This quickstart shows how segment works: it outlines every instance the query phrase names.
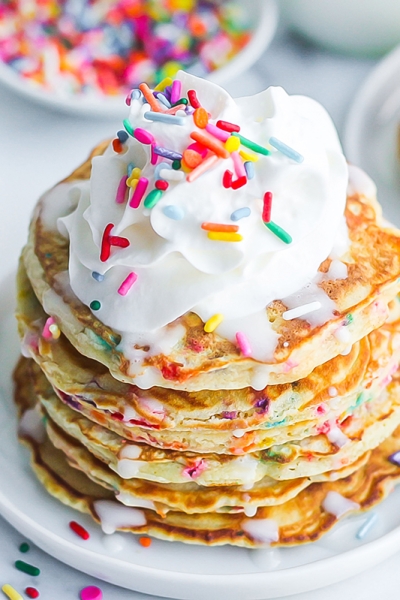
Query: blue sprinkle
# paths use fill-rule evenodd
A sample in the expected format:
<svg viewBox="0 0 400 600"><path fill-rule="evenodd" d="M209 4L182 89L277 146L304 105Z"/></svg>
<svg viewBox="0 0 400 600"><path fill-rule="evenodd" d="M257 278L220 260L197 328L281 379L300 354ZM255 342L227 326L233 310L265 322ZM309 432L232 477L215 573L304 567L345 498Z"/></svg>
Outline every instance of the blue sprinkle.
<svg viewBox="0 0 400 600"><path fill-rule="evenodd" d="M400 451L396 451L396 452L389 456L388 459L391 463L397 466L400 466Z"/></svg>
<svg viewBox="0 0 400 600"><path fill-rule="evenodd" d="M244 166L246 171L247 177L249 180L254 178L255 174L255 172L254 165L252 161L246 161L244 164Z"/></svg>
<svg viewBox="0 0 400 600"><path fill-rule="evenodd" d="M156 96L158 100L168 108L171 108L171 104L164 94L158 92Z"/></svg>
<svg viewBox="0 0 400 600"><path fill-rule="evenodd" d="M150 111L144 112L144 118L151 121L155 122L159 122L183 126L186 121L186 117L182 117L163 113Z"/></svg>
<svg viewBox="0 0 400 600"><path fill-rule="evenodd" d="M141 90L137 89L133 89L130 94L131 100L138 99L140 99L142 97L142 93Z"/></svg>
<svg viewBox="0 0 400 600"><path fill-rule="evenodd" d="M124 130L120 130L117 132L117 136L121 143L125 143L129 137L129 134Z"/></svg>
<svg viewBox="0 0 400 600"><path fill-rule="evenodd" d="M164 215L171 219L176 220L182 220L184 217L184 210L179 207L172 205L168 205L162 208Z"/></svg>
<svg viewBox="0 0 400 600"><path fill-rule="evenodd" d="M365 536L370 530L376 522L378 518L376 513L372 513L371 515L365 523L361 526L356 535L356 539L362 540Z"/></svg>
<svg viewBox="0 0 400 600"><path fill-rule="evenodd" d="M171 163L161 162L157 164L155 168L154 175L155 180L163 179L160 175L160 171L164 169L172 170L172 168Z"/></svg>
<svg viewBox="0 0 400 600"><path fill-rule="evenodd" d="M127 173L128 177L130 177L134 168L135 168L135 166L133 162L130 162L127 166Z"/></svg>
<svg viewBox="0 0 400 600"><path fill-rule="evenodd" d="M92 276L96 281L101 282L104 280L104 275L101 274L95 271L93 271L92 274Z"/></svg>
<svg viewBox="0 0 400 600"><path fill-rule="evenodd" d="M250 216L251 212L250 208L248 207L244 207L234 211L231 215L230 219L233 221L237 221L242 219L243 218Z"/></svg>
<svg viewBox="0 0 400 600"><path fill-rule="evenodd" d="M304 161L304 157L299 153L287 145L283 142L272 136L269 140L270 145L277 149L279 151L293 160L298 163L302 163Z"/></svg>

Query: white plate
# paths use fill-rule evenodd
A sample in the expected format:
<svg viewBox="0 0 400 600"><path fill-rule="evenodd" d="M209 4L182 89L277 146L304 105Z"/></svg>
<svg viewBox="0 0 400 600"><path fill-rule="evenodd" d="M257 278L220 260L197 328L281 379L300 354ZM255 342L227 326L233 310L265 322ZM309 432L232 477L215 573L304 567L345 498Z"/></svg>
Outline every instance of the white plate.
<svg viewBox="0 0 400 600"><path fill-rule="evenodd" d="M400 156L397 150L397 129L400 123L400 45L382 60L371 73L360 89L351 107L346 124L344 138L345 153L349 160L362 168L374 179L378 189L378 198L383 206L386 219L400 226Z"/></svg>
<svg viewBox="0 0 400 600"><path fill-rule="evenodd" d="M114 97L95 95L88 96L80 95L57 95L47 91L43 88L22 77L13 69L0 61L0 82L19 94L50 108L70 113L94 116L125 116L126 112L125 99L126 95ZM278 20L278 12L276 0L251 0L251 7L250 16L252 24L252 36L248 44L225 65L209 74L206 78L220 85L225 84L228 80L237 77L255 63L270 43L275 33Z"/></svg>
<svg viewBox="0 0 400 600"><path fill-rule="evenodd" d="M369 535L360 543L354 535L370 515L347 518L319 542L296 548L265 550L249 550L230 547L208 548L154 540L150 548L142 548L134 535L117 533L112 536L105 536L91 518L66 507L48 495L31 472L28 451L18 443L16 436L16 419L12 401L11 372L18 355L18 344L13 313L13 283L10 277L1 283L0 310L0 388L3 398L0 404L0 513L19 531L42 549L59 560L88 574L126 588L160 596L186 600L220 600L222 593L232 600L263 600L316 589L347 578L380 563L400 549L400 487L375 510L379 518ZM91 537L86 543L72 533L68 526L69 520L77 520L90 531Z"/></svg>

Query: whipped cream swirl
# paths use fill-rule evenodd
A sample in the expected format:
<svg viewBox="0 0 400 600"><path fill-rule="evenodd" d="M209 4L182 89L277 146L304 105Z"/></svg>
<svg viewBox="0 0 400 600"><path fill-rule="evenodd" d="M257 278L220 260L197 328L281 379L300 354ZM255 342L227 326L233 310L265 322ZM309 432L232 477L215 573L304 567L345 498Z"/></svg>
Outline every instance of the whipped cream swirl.
<svg viewBox="0 0 400 600"><path fill-rule="evenodd" d="M201 104L208 112L211 125L221 119L239 125L241 135L270 150L269 156L258 154L254 166L254 177L239 189L225 188L222 183L225 170L235 171L232 158L223 158L190 184L185 175L180 181L169 181L169 186L155 206L147 210L142 201L138 209L129 206L132 190L124 203L115 202L117 189L130 164L141 169L141 176L149 180L148 193L153 189L162 167L151 165L151 147L131 137L124 144L125 152L117 154L110 145L104 154L93 159L91 181L75 182L68 191L75 210L59 221L59 228L70 236L70 283L75 293L86 306L97 299L102 307L95 314L105 323L121 333L156 335L157 331L188 311L196 313L205 321L219 312L224 319L220 332L231 322L238 332L241 320L251 319L275 299L289 296L306 285L315 275L320 264L331 252L342 223L348 178L347 167L335 129L327 113L317 102L302 96L288 96L282 88L270 88L255 96L233 99L217 85L181 72L176 76L182 85L181 97L194 88ZM153 122L144 117L150 106L141 97L132 99L129 118L132 129L143 128L153 136L158 146L182 153L193 141L189 134L198 130L189 111L183 116L181 125ZM211 240L201 226L203 222L238 225L242 241L234 242ZM266 228L262 220L263 198L266 191L273 193L272 220L291 235L293 241L287 245ZM104 229L113 223L112 234L129 240L128 248L113 247L108 261L100 261L101 245ZM268 144L271 137L277 138L301 154L304 159L300 164ZM117 294L120 284L132 271L138 276L135 284L126 295ZM235 222L231 219L232 213L246 207L248 215ZM158 163L165 163L162 168L171 169L171 161L160 157ZM105 276L100 283L92 277L93 271ZM171 206L180 219L171 218Z"/></svg>

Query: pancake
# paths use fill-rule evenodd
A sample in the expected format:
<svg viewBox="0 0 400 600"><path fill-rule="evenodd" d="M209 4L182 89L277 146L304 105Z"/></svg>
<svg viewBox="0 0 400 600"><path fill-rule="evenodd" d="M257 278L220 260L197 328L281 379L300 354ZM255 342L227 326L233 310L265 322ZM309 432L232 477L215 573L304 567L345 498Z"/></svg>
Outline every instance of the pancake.
<svg viewBox="0 0 400 600"><path fill-rule="evenodd" d="M156 386L189 391L244 388L248 386L259 389L267 385L292 382L305 377L317 366L326 362L384 323L388 314L388 305L400 290L400 237L398 231L384 226L379 205L373 197L368 197L361 191L353 191L348 197L345 214L351 243L347 252L339 259L347 268L348 276L344 279L333 279L329 270L332 262L329 258L320 265L320 282L315 287L336 304L334 314L324 324L313 326L305 319L297 318L287 321L282 316L287 307L282 299L278 299L266 307L268 318L278 338L277 346L272 360L264 363L241 355L237 347L213 332L206 334L202 320L193 313L184 314L170 327L182 326L184 333L168 354L161 353L147 356L140 372L133 372L129 359L121 350L121 336L99 320L93 312L79 301L70 288L68 276L69 244L53 225L57 217L66 215L75 207L60 201L59 192L43 197L37 206L31 225L28 243L23 253L24 264L35 293L47 314L51 315L79 353L94 359L107 366L114 378L133 384L138 379L142 388L147 380L156 381ZM106 143L94 149L90 159L68 177L63 185L90 177L91 158L104 152ZM346 336L339 334L346 326Z"/></svg>
<svg viewBox="0 0 400 600"><path fill-rule="evenodd" d="M147 391L115 380L101 364L81 356L62 334L57 340L44 339L42 333L46 318L21 267L18 279L18 318L25 353L36 360L62 401L99 424L105 426L126 438L162 448L178 450L240 454L246 449L258 450L288 441L314 435L325 422L336 419L345 420L351 408L376 396L387 379L396 368L400 358L399 322L395 321L400 303L396 301L391 308L391 321L361 340L344 356L339 355L324 365L318 367L305 379L289 384L270 386L257 393L253 389L187 392L153 388Z"/></svg>
<svg viewBox="0 0 400 600"><path fill-rule="evenodd" d="M245 547L261 547L267 544L274 546L292 546L317 540L337 523L339 517L326 510L340 512L328 507L327 498L330 491L335 493L329 498L333 506L338 501L354 512L368 510L386 497L400 478L400 468L387 459L400 447L400 428L371 453L369 461L347 477L334 481L314 483L283 504L259 508L252 519L241 513L219 513L213 512L188 514L173 510L161 515L149 508L135 508L124 506L114 500L114 493L93 482L81 471L71 466L63 452L56 449L45 435L40 442L36 436L27 435L26 428L22 438L31 449L33 471L49 493L65 504L82 512L91 514L96 521L102 524L103 530L108 533L118 530L150 535L165 540L208 545L221 545L228 544ZM17 390L16 399L21 417L34 406L35 397L26 392L23 385Z"/></svg>

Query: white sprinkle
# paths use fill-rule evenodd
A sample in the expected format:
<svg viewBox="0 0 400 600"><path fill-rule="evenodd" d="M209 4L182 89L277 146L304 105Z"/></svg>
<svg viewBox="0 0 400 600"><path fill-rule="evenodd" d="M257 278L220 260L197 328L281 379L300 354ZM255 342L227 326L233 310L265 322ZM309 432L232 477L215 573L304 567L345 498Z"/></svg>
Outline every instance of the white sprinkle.
<svg viewBox="0 0 400 600"><path fill-rule="evenodd" d="M291 320L320 309L322 305L319 301L315 301L310 303L285 311L282 316L284 320Z"/></svg>
<svg viewBox="0 0 400 600"><path fill-rule="evenodd" d="M348 499L343 496L337 492L329 491L322 503L322 508L328 513L333 515L337 518L339 518L349 511L356 510L360 508L359 504Z"/></svg>
<svg viewBox="0 0 400 600"><path fill-rule="evenodd" d="M125 444L119 453L119 458L122 459L122 458L129 459L137 459L140 457L142 449L138 446L133 444Z"/></svg>
<svg viewBox="0 0 400 600"><path fill-rule="evenodd" d="M177 170L161 169L159 174L162 179L169 181L180 181L184 179L185 175L183 171Z"/></svg>
<svg viewBox="0 0 400 600"><path fill-rule="evenodd" d="M332 386L328 388L328 393L330 397L336 397L338 394L338 390L333 386Z"/></svg>
<svg viewBox="0 0 400 600"><path fill-rule="evenodd" d="M285 347L285 348L289 346L289 341L288 343L287 341L283 343L283 347Z"/></svg>
<svg viewBox="0 0 400 600"><path fill-rule="evenodd" d="M361 526L356 535L356 539L362 540L370 530L376 522L378 518L376 513L372 513L365 523Z"/></svg>

